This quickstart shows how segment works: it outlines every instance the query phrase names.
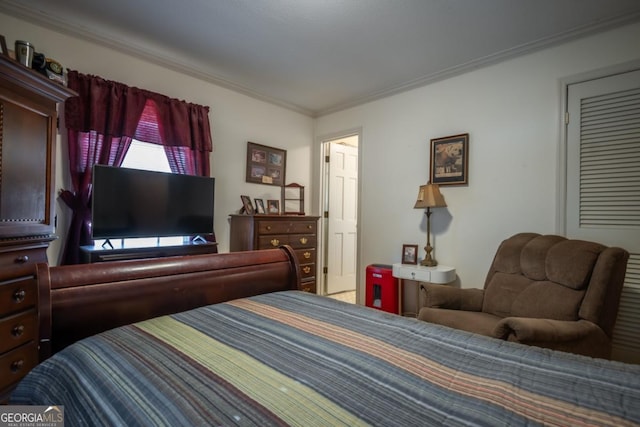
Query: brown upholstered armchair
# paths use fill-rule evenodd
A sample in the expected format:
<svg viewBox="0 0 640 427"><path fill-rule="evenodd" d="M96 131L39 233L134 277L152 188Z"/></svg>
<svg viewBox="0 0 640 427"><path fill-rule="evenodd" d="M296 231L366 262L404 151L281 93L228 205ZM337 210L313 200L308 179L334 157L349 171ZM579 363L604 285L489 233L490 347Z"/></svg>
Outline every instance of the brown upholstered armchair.
<svg viewBox="0 0 640 427"><path fill-rule="evenodd" d="M482 289L462 289L444 285L422 284L426 293L425 304L419 313L419 318L426 321L506 340L601 358L610 358L612 333L616 320L629 254L623 249L580 240L570 240L561 236L519 233L502 242L497 251Z"/></svg>

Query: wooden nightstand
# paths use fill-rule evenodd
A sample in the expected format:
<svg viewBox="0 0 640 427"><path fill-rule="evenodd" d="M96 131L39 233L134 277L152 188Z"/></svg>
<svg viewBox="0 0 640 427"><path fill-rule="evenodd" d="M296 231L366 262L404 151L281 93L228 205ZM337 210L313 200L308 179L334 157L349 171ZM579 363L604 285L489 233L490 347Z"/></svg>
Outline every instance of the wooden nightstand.
<svg viewBox="0 0 640 427"><path fill-rule="evenodd" d="M395 263L392 267L392 276L400 279L398 288L399 296L398 300L399 304L399 308L398 312L402 315L409 315L417 318L419 307L419 286L418 282L424 282L440 284L447 284L456 280L456 270L452 267L441 265L433 267L428 267L417 265ZM403 292L405 280L414 281L416 290L416 312L404 312L403 305Z"/></svg>

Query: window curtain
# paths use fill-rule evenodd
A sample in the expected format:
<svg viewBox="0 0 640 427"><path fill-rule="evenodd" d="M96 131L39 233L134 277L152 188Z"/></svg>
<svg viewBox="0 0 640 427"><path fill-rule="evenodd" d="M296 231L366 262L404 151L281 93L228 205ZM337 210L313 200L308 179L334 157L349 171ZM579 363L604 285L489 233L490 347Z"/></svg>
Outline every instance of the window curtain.
<svg viewBox="0 0 640 427"><path fill-rule="evenodd" d="M71 70L68 74L68 86L77 92L78 96L70 98L65 102L65 122L68 132L69 162L72 190L61 190L60 197L72 211L72 217L62 258L61 264L75 264L80 262L80 245L91 245L91 212L90 208L92 169L94 164L117 166L121 164L133 139L164 145L172 172L210 176L209 154L212 150L211 133L208 116L208 107L188 103L162 95Z"/></svg>

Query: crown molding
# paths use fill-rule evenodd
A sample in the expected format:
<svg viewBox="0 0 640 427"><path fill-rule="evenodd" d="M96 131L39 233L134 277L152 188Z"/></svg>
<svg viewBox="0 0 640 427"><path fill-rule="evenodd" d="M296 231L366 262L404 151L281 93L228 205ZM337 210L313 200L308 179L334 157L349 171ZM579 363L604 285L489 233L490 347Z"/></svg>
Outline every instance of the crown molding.
<svg viewBox="0 0 640 427"><path fill-rule="evenodd" d="M314 117L319 117L362 105L371 102L425 86L479 69L521 56L562 44L567 42L594 34L640 21L640 12L627 15L607 20L602 20L595 24L582 26L569 31L528 43L490 55L434 73L422 76L416 79L402 83L338 105L317 111Z"/></svg>
<svg viewBox="0 0 640 427"><path fill-rule="evenodd" d="M255 99L281 107L313 118L317 118L395 95L501 62L596 33L640 21L640 13L634 13L575 28L569 31L528 43L433 73L359 97L319 110L308 109L264 94L194 66L190 66L174 60L163 54L154 52L148 48L133 45L130 40L121 40L116 37L79 27L59 18L47 15L40 11L29 9L16 0L4 0L0 5L0 11L24 20L70 36L83 39L120 52L140 58L157 65L233 91Z"/></svg>

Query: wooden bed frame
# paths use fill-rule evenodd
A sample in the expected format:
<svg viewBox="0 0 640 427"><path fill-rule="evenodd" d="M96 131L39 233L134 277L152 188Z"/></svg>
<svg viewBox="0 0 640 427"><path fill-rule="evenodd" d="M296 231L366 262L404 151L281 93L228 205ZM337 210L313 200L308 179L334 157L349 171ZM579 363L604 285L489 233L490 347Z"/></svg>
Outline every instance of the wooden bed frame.
<svg viewBox="0 0 640 427"><path fill-rule="evenodd" d="M301 278L299 265L294 252L290 247L284 246L276 249L218 254L198 255L51 267L43 263L37 265L37 282L39 297L40 323L40 361L79 339L116 327L163 315L184 311L202 306L275 291L300 289Z"/></svg>

